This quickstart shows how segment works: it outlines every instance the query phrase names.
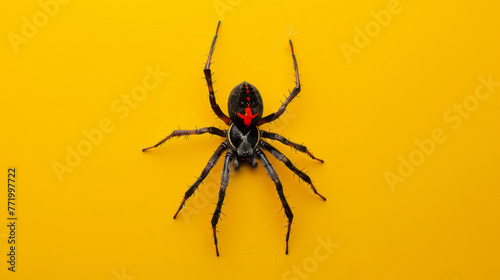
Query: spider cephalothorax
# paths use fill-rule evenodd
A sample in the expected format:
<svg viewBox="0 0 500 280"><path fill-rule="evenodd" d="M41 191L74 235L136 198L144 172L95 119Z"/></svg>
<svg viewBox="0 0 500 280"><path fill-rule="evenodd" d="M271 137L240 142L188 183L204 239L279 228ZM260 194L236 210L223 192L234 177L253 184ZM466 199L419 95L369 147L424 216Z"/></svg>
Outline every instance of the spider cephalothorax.
<svg viewBox="0 0 500 280"><path fill-rule="evenodd" d="M226 150L218 202L211 221L217 256L219 256L216 226L219 220L227 186L228 186L231 162L238 171L241 161L247 162L253 167L257 167L257 159L260 161L275 185L286 216L288 220L286 239L286 254L288 254L288 244L293 214L284 194L282 185L276 172L265 155L263 150L268 152L282 162L301 179L310 185L313 192L324 200L327 200L317 192L309 176L294 166L286 156L263 139L264 138L278 141L308 155L312 158L322 162L322 160L314 157L305 146L292 142L280 135L259 129L259 126L276 120L284 113L288 104L297 96L301 89L297 63L291 39L290 43L296 78L296 86L282 105L276 112L263 117L263 102L260 93L255 86L247 82L243 82L234 87L229 96L228 103L229 117L222 111L216 101L213 88L212 75L210 67L220 24L219 21L204 70L209 92L209 98L211 106L216 115L229 126L228 130L224 130L214 127L208 127L192 130L175 130L169 135L155 145L144 149L145 151L159 146L172 137L187 135L210 133L226 138L215 151L208 163L196 181L186 192L180 206L175 214L174 219L185 204L186 200L192 195Z"/></svg>

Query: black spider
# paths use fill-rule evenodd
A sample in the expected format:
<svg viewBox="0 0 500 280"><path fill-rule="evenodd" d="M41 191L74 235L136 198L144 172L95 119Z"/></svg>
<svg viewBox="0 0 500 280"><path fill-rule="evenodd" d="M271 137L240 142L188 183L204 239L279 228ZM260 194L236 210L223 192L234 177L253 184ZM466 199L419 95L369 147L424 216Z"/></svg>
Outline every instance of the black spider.
<svg viewBox="0 0 500 280"><path fill-rule="evenodd" d="M228 103L229 117L224 114L216 102L213 87L212 76L210 67L220 24L219 20L204 70L209 93L210 104L215 114L229 126L229 130L222 130L215 127L208 127L192 130L175 130L165 138L155 145L142 150L143 152L161 145L171 137L175 137L208 133L227 138L217 149L196 181L186 192L178 211L174 215L174 219L185 204L186 200L190 198L215 165L223 152L227 150L224 163L218 202L211 221L217 256L219 256L216 233L216 226L219 220L227 186L228 186L231 162L238 171L240 167L240 161L246 161L253 167L257 166L256 157L261 161L268 174L275 184L280 199L288 221L288 227L286 237L286 254L288 254L288 243L293 215L285 197L279 177L262 150L268 151L302 179L311 186L313 192L325 200L327 199L317 192L308 175L296 168L286 156L261 138L266 138L279 141L323 163L323 160L314 157L305 146L292 142L280 135L258 129L260 125L274 121L284 113L288 104L296 97L301 90L297 63L291 39L290 44L294 65L296 81L295 87L278 111L262 118L263 110L263 102L259 91L251 84L244 82L237 85L230 93Z"/></svg>

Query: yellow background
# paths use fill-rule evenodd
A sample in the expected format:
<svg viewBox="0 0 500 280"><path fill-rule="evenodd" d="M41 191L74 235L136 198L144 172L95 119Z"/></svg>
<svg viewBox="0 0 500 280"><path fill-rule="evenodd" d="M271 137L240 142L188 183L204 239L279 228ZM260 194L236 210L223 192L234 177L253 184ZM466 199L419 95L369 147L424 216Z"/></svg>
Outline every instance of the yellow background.
<svg viewBox="0 0 500 280"><path fill-rule="evenodd" d="M22 36L23 16L32 22L33 16L43 10L37 1L9 1L0 8L0 89L1 169L5 182L9 166L17 167L17 273L7 272L6 182L0 197L0 279L9 279L331 279L500 279L500 179L499 86L469 114L457 128L443 116L456 104L472 100L480 77L500 82L500 2L496 0L466 1L399 1L401 13L393 14L387 26L371 30L370 42L347 58L341 50L343 43L355 46L356 27L363 30L375 20L371 12L387 11L390 0L354 1L158 1L73 1L59 5L59 9L27 42L15 47L8 38L14 33ZM307 170L319 191L329 199L323 203L279 161L269 156L279 174L295 216L290 243L290 255L284 255L285 219L273 184L260 164L256 171L247 166L231 176L223 211L226 215L218 225L221 256L216 258L210 224L222 167L221 160L176 221L172 218L188 185L192 184L222 139L205 135L173 140L149 153L141 153L141 148L154 144L177 127L184 129L214 125L224 127L211 110L202 70L218 19L223 19L214 60L216 98L225 112L227 96L234 85L246 79L262 92L266 114L276 110L294 83L288 39L293 39L304 89L279 121L265 127L305 145L326 163L321 164L274 142L299 168ZM414 141L432 137L432 130L442 128L447 138L403 181L390 186L385 177L388 171L397 174L401 156L406 159L419 148ZM73 168L59 179L52 164L66 164L67 148L74 149L86 139L82 131L94 131L106 118L114 128ZM168 72L168 76L125 116L111 105L125 106L120 97L129 94L148 75L147 66ZM321 248L321 260L315 253L327 239L339 246L329 253Z"/></svg>

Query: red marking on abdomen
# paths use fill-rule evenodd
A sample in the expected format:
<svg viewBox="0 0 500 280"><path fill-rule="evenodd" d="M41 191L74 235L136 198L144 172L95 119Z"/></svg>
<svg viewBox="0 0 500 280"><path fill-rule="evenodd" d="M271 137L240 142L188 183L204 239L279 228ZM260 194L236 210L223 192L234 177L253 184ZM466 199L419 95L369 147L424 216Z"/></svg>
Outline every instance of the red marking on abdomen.
<svg viewBox="0 0 500 280"><path fill-rule="evenodd" d="M259 113L253 114L252 114L250 106L248 105L245 109L245 115L238 113L236 114L242 119L243 119L245 126L248 127L250 126L252 119L253 119L260 114Z"/></svg>

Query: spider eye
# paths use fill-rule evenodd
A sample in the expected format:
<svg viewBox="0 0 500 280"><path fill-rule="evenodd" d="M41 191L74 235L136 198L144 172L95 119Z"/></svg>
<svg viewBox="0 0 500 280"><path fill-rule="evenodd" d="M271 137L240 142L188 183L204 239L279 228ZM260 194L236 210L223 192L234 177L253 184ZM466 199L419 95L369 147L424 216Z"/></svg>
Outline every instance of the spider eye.
<svg viewBox="0 0 500 280"><path fill-rule="evenodd" d="M243 101L241 101L240 104L243 105L246 103Z"/></svg>

